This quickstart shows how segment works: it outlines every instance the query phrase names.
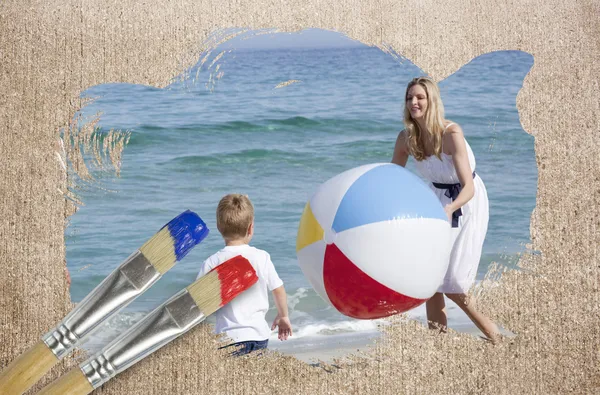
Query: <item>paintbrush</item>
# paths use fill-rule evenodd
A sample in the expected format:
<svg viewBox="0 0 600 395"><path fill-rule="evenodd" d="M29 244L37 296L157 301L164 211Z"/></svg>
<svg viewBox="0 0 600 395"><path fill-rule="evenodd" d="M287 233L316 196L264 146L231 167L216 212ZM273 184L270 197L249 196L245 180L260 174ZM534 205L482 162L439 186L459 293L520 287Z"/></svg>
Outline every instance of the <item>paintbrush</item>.
<svg viewBox="0 0 600 395"><path fill-rule="evenodd" d="M26 391L58 362L72 351L76 346L102 323L127 305L144 292L208 235L209 230L199 216L188 209L168 223L110 274L95 288L53 329L43 336L41 340L6 367L0 375L0 394L20 394Z"/></svg>
<svg viewBox="0 0 600 395"><path fill-rule="evenodd" d="M182 335L204 320L208 316L230 301L257 282L258 278L253 268L246 258L238 255L224 262L176 294L163 304L154 310L123 334L117 338L92 357L42 389L38 394L55 395L82 395L90 393L115 376L176 338Z"/></svg>

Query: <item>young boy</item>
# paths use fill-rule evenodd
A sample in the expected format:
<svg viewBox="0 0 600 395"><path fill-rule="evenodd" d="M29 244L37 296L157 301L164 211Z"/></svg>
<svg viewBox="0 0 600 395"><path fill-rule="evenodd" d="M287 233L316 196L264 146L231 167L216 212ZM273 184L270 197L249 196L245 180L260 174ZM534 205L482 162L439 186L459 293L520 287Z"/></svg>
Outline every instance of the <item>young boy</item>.
<svg viewBox="0 0 600 395"><path fill-rule="evenodd" d="M223 197L220 201L217 208L217 227L225 242L225 247L208 258L201 267L198 278L204 275L218 265L235 256L240 255L248 259L255 270L258 277L258 282L216 312L216 333L224 333L234 341L233 345L237 350L232 354L241 355L261 349L267 348L269 335L272 330L279 326L278 339L285 340L292 335L292 329L288 314L286 293L282 281L279 277L267 252L248 245L254 233L254 209L252 203L246 195L236 194L230 194ZM269 307L268 291L272 291L278 313L270 329L264 317Z"/></svg>

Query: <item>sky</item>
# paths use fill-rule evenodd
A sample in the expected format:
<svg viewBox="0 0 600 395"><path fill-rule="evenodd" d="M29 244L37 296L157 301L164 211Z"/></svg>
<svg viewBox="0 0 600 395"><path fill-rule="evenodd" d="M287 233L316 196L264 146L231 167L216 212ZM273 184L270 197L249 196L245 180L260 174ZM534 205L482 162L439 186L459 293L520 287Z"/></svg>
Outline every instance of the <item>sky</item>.
<svg viewBox="0 0 600 395"><path fill-rule="evenodd" d="M287 48L342 48L366 46L357 41L351 39L341 33L319 29L306 29L301 31L292 33L282 32L259 35L244 34L229 40L220 47L223 49L233 48L238 49L264 49Z"/></svg>

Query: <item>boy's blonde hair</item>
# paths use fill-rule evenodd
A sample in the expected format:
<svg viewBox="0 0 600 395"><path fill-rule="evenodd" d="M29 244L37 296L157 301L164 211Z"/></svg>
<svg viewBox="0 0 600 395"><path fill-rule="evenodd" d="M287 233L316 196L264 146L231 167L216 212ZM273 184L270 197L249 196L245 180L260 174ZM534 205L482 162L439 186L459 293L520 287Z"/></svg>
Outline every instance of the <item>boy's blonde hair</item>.
<svg viewBox="0 0 600 395"><path fill-rule="evenodd" d="M224 239L232 240L247 237L248 229L254 218L254 209L252 204L247 195L237 194L228 194L221 199L218 205L216 214L217 220L217 227Z"/></svg>

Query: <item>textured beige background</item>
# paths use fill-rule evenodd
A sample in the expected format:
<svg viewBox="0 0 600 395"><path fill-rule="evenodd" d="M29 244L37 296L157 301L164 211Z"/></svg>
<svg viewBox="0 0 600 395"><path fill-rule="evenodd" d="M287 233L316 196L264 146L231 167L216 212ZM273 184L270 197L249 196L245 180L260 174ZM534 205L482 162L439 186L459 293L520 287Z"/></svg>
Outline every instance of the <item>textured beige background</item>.
<svg viewBox="0 0 600 395"><path fill-rule="evenodd" d="M499 286L482 290L481 304L485 312L519 335L496 348L466 335L435 336L415 323L398 323L390 328L388 338L368 355L330 369L314 368L291 357L272 355L227 361L214 350L214 339L204 325L114 379L97 392L109 394L290 393L420 393L599 393L600 385L599 275L600 271L600 146L597 138L600 128L599 67L600 6L597 1L572 2L540 0L510 1L350 0L326 2L321 0L251 1L229 0L130 1L2 1L0 5L0 251L2 270L0 277L0 367L7 364L68 312L70 303L65 276L64 230L74 206L63 195L75 187L57 158L59 128L66 127L80 103L78 95L88 87L107 82L123 82L163 86L198 59L207 36L226 27L275 28L288 32L309 27L337 30L370 45L387 45L440 81L477 56L493 50L521 50L532 54L535 62L517 99L523 129L534 135L539 177L536 208L531 220L532 247L543 254L523 256L521 264L527 271L505 273ZM84 177L85 169L79 159L79 144L67 145L65 155ZM66 367L62 364L44 378L45 384ZM84 136L73 135L74 142L89 143Z"/></svg>

